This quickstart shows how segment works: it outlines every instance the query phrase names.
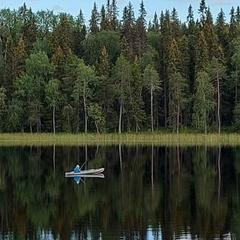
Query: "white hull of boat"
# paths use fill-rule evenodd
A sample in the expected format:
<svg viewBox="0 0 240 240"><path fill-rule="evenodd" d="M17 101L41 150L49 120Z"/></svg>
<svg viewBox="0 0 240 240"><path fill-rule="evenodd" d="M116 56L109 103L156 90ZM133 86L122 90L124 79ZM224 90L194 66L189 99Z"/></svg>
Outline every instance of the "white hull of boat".
<svg viewBox="0 0 240 240"><path fill-rule="evenodd" d="M104 170L104 168L101 168L97 169L93 169L85 170L81 170L81 172L75 173L74 171L68 172L65 173L65 177L71 177L78 176L93 175L101 174Z"/></svg>

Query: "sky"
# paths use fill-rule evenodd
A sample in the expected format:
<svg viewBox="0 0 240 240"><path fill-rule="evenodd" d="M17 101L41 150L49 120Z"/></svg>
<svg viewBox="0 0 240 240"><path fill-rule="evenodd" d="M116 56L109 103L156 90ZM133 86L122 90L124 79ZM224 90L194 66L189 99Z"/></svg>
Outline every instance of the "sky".
<svg viewBox="0 0 240 240"><path fill-rule="evenodd" d="M7 8L13 9L17 9L25 3L27 7L31 7L34 12L41 10L52 10L56 13L63 12L68 13L76 17L81 9L85 18L87 24L89 21L94 2L96 2L99 13L102 5L106 5L107 0L0 0L0 9ZM194 18L196 19L199 17L198 12L200 0L143 0L147 14L147 21L152 20L155 12L160 16L161 11L169 10L170 11L175 7L178 13L179 19L185 23L187 15L188 9L191 3L194 13ZM227 22L229 19L229 13L232 7L236 8L240 4L239 0L205 0L206 4L210 9L213 15L214 21L222 8L225 14ZM133 5L136 18L138 16L139 8L141 0L117 0L117 4L119 11L119 19L123 18L122 17L123 8L128 5L129 1Z"/></svg>

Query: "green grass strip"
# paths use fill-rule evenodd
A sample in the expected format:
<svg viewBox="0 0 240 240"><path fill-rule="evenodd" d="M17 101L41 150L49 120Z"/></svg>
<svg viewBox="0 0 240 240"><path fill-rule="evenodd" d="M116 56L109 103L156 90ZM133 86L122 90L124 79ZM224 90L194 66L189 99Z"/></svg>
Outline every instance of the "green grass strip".
<svg viewBox="0 0 240 240"><path fill-rule="evenodd" d="M65 146L102 145L106 145L106 146L122 144L125 145L144 145L167 146L220 146L240 146L240 134L208 134L206 135L202 134L180 133L181 134L158 133L142 133L136 134L132 133L114 134L56 134L56 135L48 133L33 134L27 133L15 133L13 134L0 134L0 146L49 146L54 145Z"/></svg>

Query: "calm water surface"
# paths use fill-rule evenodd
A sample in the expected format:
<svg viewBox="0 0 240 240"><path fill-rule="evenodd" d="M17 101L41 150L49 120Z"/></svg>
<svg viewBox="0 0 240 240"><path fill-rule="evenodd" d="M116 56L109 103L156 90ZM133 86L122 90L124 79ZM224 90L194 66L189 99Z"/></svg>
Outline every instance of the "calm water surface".
<svg viewBox="0 0 240 240"><path fill-rule="evenodd" d="M163 147L139 146L129 147L123 146L101 147L0 147L0 239L112 239L145 239L149 240L168 239L240 239L240 148L212 147L197 147L185 148L175 147L167 148ZM84 164L84 168L92 168L105 167L104 178L81 178L78 185L73 178L65 178L65 172L72 170L77 163Z"/></svg>

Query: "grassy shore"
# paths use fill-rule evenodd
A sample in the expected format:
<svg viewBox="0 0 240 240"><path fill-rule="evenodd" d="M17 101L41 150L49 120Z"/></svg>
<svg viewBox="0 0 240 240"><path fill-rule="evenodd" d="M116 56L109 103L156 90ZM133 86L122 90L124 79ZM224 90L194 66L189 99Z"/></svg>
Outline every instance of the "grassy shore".
<svg viewBox="0 0 240 240"><path fill-rule="evenodd" d="M39 134L15 133L17 134L0 134L0 146L48 146L52 145L67 146L100 145L116 145L120 144L127 145L147 145L170 146L201 146L205 145L210 146L240 146L240 134L206 134L208 135L200 134L195 134L183 133L179 134L159 133L140 133L136 134L132 133L114 134L55 134L57 135L43 133Z"/></svg>

